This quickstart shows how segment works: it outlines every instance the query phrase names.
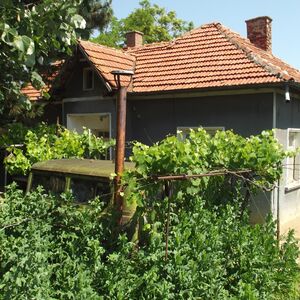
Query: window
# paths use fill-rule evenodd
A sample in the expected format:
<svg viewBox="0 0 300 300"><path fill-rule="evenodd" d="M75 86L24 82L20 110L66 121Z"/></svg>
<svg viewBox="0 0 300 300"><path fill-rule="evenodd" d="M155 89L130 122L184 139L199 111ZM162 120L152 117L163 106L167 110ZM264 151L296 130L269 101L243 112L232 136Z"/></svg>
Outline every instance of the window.
<svg viewBox="0 0 300 300"><path fill-rule="evenodd" d="M94 88L94 72L92 68L84 68L83 71L83 90L87 91L88 90L93 90Z"/></svg>
<svg viewBox="0 0 300 300"><path fill-rule="evenodd" d="M299 185L300 183L300 156L298 153L297 155L293 157L289 157L287 160L287 167L286 165L287 173L287 184L288 186L292 186ZM300 129L288 129L288 150L293 151L295 151L299 146L300 148Z"/></svg>
<svg viewBox="0 0 300 300"><path fill-rule="evenodd" d="M177 131L181 132L180 135L178 133L178 137L180 137L184 140L185 139L189 136L190 130L199 130L197 129L202 128L207 131L208 134L212 136L219 130L224 131L225 129L225 128L221 126L217 126L215 127L177 127Z"/></svg>

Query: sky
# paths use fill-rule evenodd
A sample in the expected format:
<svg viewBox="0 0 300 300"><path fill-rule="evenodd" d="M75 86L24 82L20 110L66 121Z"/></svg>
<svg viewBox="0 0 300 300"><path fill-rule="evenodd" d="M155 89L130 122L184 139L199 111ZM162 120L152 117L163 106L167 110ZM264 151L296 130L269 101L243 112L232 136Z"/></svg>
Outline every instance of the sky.
<svg viewBox="0 0 300 300"><path fill-rule="evenodd" d="M177 13L177 17L187 21L193 21L196 28L204 24L214 22L218 22L245 37L246 37L246 20L260 16L268 16L273 19L272 26L272 51L274 55L280 58L294 67L300 70L300 0L252 0L248 1L242 0L171 0L151 0L151 4L156 4L167 9L167 11L173 10ZM139 0L112 0L114 13L117 18L123 18L139 6Z"/></svg>

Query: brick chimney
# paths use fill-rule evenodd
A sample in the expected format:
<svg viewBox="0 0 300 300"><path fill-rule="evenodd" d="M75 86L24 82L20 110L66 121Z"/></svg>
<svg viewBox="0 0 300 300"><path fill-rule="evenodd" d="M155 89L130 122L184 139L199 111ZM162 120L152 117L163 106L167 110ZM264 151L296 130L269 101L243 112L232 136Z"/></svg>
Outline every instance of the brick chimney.
<svg viewBox="0 0 300 300"><path fill-rule="evenodd" d="M272 20L271 18L267 16L262 16L264 17L259 17L245 21L247 25L247 36L250 41L257 47L270 52L272 51L272 29L271 24Z"/></svg>
<svg viewBox="0 0 300 300"><path fill-rule="evenodd" d="M131 48L134 47L138 47L143 45L143 33L138 31L131 31L126 33L126 43L127 47Z"/></svg>

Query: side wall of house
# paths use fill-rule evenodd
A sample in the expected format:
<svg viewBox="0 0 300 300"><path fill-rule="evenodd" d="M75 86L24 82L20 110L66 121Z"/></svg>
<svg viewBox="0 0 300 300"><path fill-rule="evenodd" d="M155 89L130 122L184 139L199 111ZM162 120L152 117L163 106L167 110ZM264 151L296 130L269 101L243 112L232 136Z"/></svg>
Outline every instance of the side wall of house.
<svg viewBox="0 0 300 300"><path fill-rule="evenodd" d="M264 129L272 129L272 98L272 94L252 94L250 95L236 95L216 96L196 98L176 99L144 100L138 100L130 101L128 108L132 116L131 121L131 125L132 131L128 133L134 140L140 141L146 144L151 144L162 139L169 134L176 134L177 127L225 127L226 130L232 129L237 133L246 136L259 133Z"/></svg>
<svg viewBox="0 0 300 300"><path fill-rule="evenodd" d="M300 181L291 183L288 180L288 173L293 172L293 168L300 168L300 165L292 165L290 161L287 159L284 161L283 172L279 185L279 189L274 194L276 205L278 216L279 216L280 230L282 234L286 233L288 229L292 228L295 229L296 236L300 238ZM276 127L278 128L276 132L278 139L285 149L288 149L289 145L289 129L300 129L300 99L291 97L291 102L287 103L286 102L283 95L277 93Z"/></svg>

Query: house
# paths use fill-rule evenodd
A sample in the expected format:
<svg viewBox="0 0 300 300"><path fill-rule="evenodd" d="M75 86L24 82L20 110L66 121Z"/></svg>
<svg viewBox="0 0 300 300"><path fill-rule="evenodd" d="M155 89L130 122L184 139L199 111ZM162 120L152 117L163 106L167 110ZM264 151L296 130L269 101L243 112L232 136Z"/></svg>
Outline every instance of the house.
<svg viewBox="0 0 300 300"><path fill-rule="evenodd" d="M176 134L178 129L187 134L189 129L202 127L212 132L216 130L233 129L236 133L246 136L257 134L266 129L276 129L278 138L285 148L293 149L300 145L300 72L276 57L272 54L271 17L259 17L247 21L247 39L218 23L206 24L170 42L166 42L142 45L142 33L134 31L127 34L127 49L118 50L85 41L80 41L71 63L67 63L64 68L68 78L58 89L53 88L53 94L60 97L62 105L62 122L69 128L81 131L83 126L89 127L95 134L106 137L114 137L116 129L116 98L117 86L111 71L116 70L134 70L134 78L122 77L121 84L128 87L126 140L137 140L147 144L151 144L162 139L168 134ZM253 221L260 222L267 213L271 212L280 222L281 233L292 226L300 231L300 173L297 167L299 158L285 162L291 167L285 169L278 189L253 202Z"/></svg>

